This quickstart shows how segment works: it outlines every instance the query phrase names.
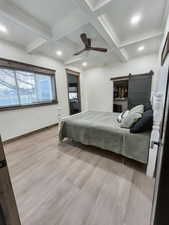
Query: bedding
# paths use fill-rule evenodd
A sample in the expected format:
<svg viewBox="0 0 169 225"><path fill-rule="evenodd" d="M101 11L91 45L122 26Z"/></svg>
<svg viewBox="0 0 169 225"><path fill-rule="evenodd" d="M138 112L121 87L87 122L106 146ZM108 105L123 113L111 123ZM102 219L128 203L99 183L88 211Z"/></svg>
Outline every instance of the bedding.
<svg viewBox="0 0 169 225"><path fill-rule="evenodd" d="M89 145L98 147L102 149L111 151L146 164L148 159L149 146L150 136L150 132L146 132L137 134L132 134L129 129L121 128L119 123L117 122L117 118L119 115L119 113L100 112L89 111L83 112L63 119L60 125L59 135L60 141L67 137L73 140L81 143L85 145Z"/></svg>

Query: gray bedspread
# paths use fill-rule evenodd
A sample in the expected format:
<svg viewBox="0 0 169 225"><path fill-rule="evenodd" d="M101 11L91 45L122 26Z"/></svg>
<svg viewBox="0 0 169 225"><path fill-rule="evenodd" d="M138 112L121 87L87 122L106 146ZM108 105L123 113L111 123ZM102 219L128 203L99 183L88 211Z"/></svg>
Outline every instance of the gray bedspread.
<svg viewBox="0 0 169 225"><path fill-rule="evenodd" d="M114 152L135 160L139 161L146 164L148 159L149 146L150 138L150 132L146 133L132 134L130 133L129 129L120 128L119 124L117 120L118 113L100 112L89 111L85 112L71 116L65 119L63 119L59 135L61 140L62 140L66 137L73 139L73 140L81 143L87 145L95 146L100 148Z"/></svg>

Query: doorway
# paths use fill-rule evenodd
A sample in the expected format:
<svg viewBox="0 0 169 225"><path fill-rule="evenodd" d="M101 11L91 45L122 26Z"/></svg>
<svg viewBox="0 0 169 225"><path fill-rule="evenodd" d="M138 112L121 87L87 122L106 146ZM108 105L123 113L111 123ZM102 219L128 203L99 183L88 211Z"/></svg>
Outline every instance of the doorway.
<svg viewBox="0 0 169 225"><path fill-rule="evenodd" d="M81 104L80 87L80 73L66 69L67 77L68 93L69 110L70 114L71 115L82 112L81 111Z"/></svg>

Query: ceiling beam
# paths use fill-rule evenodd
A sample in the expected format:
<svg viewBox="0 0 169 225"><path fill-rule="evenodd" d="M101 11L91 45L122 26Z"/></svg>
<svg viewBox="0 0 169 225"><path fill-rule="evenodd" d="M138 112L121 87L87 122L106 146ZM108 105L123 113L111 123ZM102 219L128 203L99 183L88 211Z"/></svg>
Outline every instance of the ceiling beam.
<svg viewBox="0 0 169 225"><path fill-rule="evenodd" d="M120 42L112 26L107 19L108 18L104 15L102 15L98 17L98 19L103 28L106 32L106 37L108 34L108 36L110 40L111 41L107 40L107 41L111 47L113 52L120 58L120 61L124 62L128 61L128 56L126 50L125 52L120 50L119 48L120 44ZM99 30L101 31L100 28ZM104 33L103 34L104 36Z"/></svg>
<svg viewBox="0 0 169 225"><path fill-rule="evenodd" d="M40 47L44 44L45 44L47 40L42 38L38 38L38 39L31 43L26 47L26 49L28 53L33 53L36 49Z"/></svg>
<svg viewBox="0 0 169 225"><path fill-rule="evenodd" d="M118 49L120 42L113 28L110 24L105 15L100 15L102 16L98 16L98 19L101 24L106 32L109 36L116 48L117 47Z"/></svg>
<svg viewBox="0 0 169 225"><path fill-rule="evenodd" d="M119 57L120 61L125 62L128 60L128 57L126 57L126 54L123 54L123 51L120 51L119 46L119 42L118 38L115 33L113 29L112 25L110 25L105 15L97 16L97 15L91 8L87 2L83 0L74 0L74 1L80 9L84 11L89 16L90 20L90 22L94 27L97 31L107 43L110 49ZM108 0L107 3L109 2Z"/></svg>
<svg viewBox="0 0 169 225"><path fill-rule="evenodd" d="M91 3L91 0L85 0L85 1L88 5L91 11L95 12L97 10L101 8L110 2L112 1L110 0L103 0L99 2L97 4L96 3L94 7Z"/></svg>
<svg viewBox="0 0 169 225"><path fill-rule="evenodd" d="M132 45L145 41L160 37L163 35L163 32L159 31L160 32L156 32L140 37L142 38L138 38L133 40L122 42L120 43L119 48L122 48Z"/></svg>
<svg viewBox="0 0 169 225"><path fill-rule="evenodd" d="M87 16L84 14L79 10L76 10L60 22L56 24L52 31L52 36L48 41L58 41L62 38L67 36L67 35L72 33L73 32L77 30L81 27L87 24L88 22ZM38 39L36 41L29 46L27 46L29 53L32 53L36 51L46 43L47 41L42 41ZM80 19L77 19L78 18Z"/></svg>
<svg viewBox="0 0 169 225"><path fill-rule="evenodd" d="M169 10L169 1L167 0L165 0L165 2L163 10L163 14L161 15L163 15L161 21L161 27L163 30L166 24L166 18L168 18Z"/></svg>
<svg viewBox="0 0 169 225"><path fill-rule="evenodd" d="M7 0L0 0L0 13L15 23L20 25L29 30L35 33L41 37L45 39L47 39L51 38L52 34L50 29L46 26L43 24L42 24L30 15L28 14L23 10L18 7L13 3Z"/></svg>
<svg viewBox="0 0 169 225"><path fill-rule="evenodd" d="M70 14L71 15L66 16L61 22L57 23L53 29L53 38L56 40L58 40L70 34L76 30L77 30L81 27L85 25L89 22L89 19L87 15L82 11L78 9L74 11Z"/></svg>
<svg viewBox="0 0 169 225"><path fill-rule="evenodd" d="M69 65L76 62L83 60L83 56L76 56L74 57L73 57L65 62L64 64L67 65Z"/></svg>
<svg viewBox="0 0 169 225"><path fill-rule="evenodd" d="M125 48L121 48L123 49L120 49L120 51L123 56L126 60L127 62L129 58L129 57L127 52Z"/></svg>

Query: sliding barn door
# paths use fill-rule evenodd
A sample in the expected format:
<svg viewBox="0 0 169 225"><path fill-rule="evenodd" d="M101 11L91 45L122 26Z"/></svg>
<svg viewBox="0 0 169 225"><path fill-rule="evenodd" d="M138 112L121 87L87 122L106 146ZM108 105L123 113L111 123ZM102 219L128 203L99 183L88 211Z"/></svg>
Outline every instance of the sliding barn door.
<svg viewBox="0 0 169 225"><path fill-rule="evenodd" d="M18 212L14 195L11 183L7 165L3 147L2 142L0 137L0 225L21 225Z"/></svg>
<svg viewBox="0 0 169 225"><path fill-rule="evenodd" d="M151 72L150 74L139 75L135 76L130 75L129 77L128 92L128 108L130 109L135 106L141 104L146 104L150 102L151 92L152 76Z"/></svg>

